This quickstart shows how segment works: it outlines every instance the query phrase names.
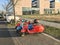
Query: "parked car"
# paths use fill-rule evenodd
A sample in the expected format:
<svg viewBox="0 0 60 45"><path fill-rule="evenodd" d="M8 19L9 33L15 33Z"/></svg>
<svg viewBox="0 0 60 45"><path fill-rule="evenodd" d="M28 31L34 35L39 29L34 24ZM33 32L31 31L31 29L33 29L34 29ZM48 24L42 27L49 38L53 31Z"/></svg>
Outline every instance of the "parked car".
<svg viewBox="0 0 60 45"><path fill-rule="evenodd" d="M14 15L6 15L5 17L7 22L10 23L14 21ZM16 22L19 21L20 17L16 16L15 15Z"/></svg>
<svg viewBox="0 0 60 45"><path fill-rule="evenodd" d="M0 14L0 18L3 18L3 16L4 15Z"/></svg>

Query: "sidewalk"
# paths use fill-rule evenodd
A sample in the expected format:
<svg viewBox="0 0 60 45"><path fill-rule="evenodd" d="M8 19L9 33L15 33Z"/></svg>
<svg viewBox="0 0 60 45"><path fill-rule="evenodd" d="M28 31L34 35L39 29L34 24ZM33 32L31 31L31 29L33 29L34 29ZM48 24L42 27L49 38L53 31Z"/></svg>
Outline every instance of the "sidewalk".
<svg viewBox="0 0 60 45"><path fill-rule="evenodd" d="M53 27L58 28L60 29L60 24L58 23L51 22L43 21L41 19L40 23L44 25Z"/></svg>

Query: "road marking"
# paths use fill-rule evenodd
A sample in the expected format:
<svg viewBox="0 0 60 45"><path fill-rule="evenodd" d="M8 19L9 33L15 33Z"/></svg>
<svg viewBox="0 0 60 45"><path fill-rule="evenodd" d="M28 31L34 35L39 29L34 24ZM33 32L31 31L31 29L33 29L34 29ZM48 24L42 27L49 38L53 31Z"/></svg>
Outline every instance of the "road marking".
<svg viewBox="0 0 60 45"><path fill-rule="evenodd" d="M45 33L41 33L44 35L58 42L60 42L60 40L57 39Z"/></svg>

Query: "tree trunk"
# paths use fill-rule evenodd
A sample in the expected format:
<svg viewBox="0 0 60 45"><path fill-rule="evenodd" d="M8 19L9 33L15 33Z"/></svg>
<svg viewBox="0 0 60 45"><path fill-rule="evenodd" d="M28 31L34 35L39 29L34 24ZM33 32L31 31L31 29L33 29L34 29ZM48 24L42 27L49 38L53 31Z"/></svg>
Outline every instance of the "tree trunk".
<svg viewBox="0 0 60 45"><path fill-rule="evenodd" d="M13 11L14 19L14 23L16 23L15 15L15 11L14 0L12 0L13 7Z"/></svg>

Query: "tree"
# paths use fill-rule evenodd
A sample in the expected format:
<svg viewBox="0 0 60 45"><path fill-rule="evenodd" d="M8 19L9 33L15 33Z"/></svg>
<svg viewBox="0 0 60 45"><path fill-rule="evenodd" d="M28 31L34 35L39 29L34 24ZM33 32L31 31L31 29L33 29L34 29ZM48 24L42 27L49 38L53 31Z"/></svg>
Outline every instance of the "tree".
<svg viewBox="0 0 60 45"><path fill-rule="evenodd" d="M6 2L2 5L6 12L6 13L10 11L11 9L13 11L14 19L14 23L15 21L15 6L19 0L5 0L9 3L6 3Z"/></svg>
<svg viewBox="0 0 60 45"><path fill-rule="evenodd" d="M5 0L9 3L4 2L4 4L2 4L2 6L6 13L10 12L9 11L8 3L9 4L10 4L10 0Z"/></svg>
<svg viewBox="0 0 60 45"><path fill-rule="evenodd" d="M13 11L14 17L14 23L15 21L15 6L19 0L10 0L12 4Z"/></svg>

